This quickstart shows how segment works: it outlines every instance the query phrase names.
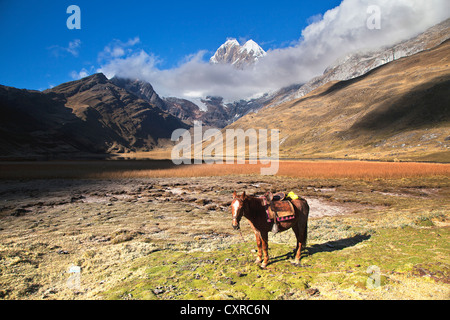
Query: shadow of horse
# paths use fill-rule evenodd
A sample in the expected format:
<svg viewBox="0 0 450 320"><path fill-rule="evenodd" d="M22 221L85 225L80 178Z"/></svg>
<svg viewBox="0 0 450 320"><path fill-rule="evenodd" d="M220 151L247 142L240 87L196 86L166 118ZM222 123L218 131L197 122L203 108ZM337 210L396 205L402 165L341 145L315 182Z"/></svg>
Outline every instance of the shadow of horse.
<svg viewBox="0 0 450 320"><path fill-rule="evenodd" d="M310 256L320 252L330 252L337 251L354 246L358 244L371 238L372 235L364 234L362 235L356 235L352 237L347 238L334 241L330 241L322 244L316 244L311 246L307 248L308 254Z"/></svg>
<svg viewBox="0 0 450 320"><path fill-rule="evenodd" d="M312 256L317 253L324 252L330 252L342 250L346 248L352 247L362 242L370 239L372 235L365 234L363 235L356 235L352 237L347 238L334 241L330 241L320 244L315 244L306 248L302 253L302 257ZM282 261L286 261L294 258L294 253L295 252L291 251L287 253L276 257L271 258L269 265L275 263Z"/></svg>

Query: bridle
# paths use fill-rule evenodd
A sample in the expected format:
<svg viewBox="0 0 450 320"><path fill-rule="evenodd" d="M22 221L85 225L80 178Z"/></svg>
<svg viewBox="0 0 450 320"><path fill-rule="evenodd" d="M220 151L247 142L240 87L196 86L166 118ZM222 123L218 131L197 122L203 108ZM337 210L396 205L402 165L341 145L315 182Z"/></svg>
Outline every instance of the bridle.
<svg viewBox="0 0 450 320"><path fill-rule="evenodd" d="M236 198L232 201L231 207L232 209L232 221L233 219L232 225L235 230L239 230L240 228L239 224L242 217L244 213L244 202L242 199Z"/></svg>
<svg viewBox="0 0 450 320"><path fill-rule="evenodd" d="M233 221L232 225L235 230L238 230L241 238L242 242L246 242L242 234L242 232L240 228L240 221L242 217L244 214L244 200L239 199L235 198L232 203L231 205L232 211L232 217ZM234 206L235 203L238 203L237 207L236 205Z"/></svg>

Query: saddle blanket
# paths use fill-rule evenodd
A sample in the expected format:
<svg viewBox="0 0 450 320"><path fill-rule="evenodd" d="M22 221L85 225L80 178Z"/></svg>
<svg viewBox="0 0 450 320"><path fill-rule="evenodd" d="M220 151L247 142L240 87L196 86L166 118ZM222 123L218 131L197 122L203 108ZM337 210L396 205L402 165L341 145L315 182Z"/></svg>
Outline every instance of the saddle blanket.
<svg viewBox="0 0 450 320"><path fill-rule="evenodd" d="M269 204L267 210L268 222L272 222L276 215L278 223L279 222L286 221L290 220L295 219L295 211L293 206L291 202L286 200L284 201L274 201Z"/></svg>
<svg viewBox="0 0 450 320"><path fill-rule="evenodd" d="M287 221L295 219L295 215L291 215L293 216L277 217L277 221L280 222ZM271 218L269 216L267 220L269 223L273 222L273 219L269 219Z"/></svg>

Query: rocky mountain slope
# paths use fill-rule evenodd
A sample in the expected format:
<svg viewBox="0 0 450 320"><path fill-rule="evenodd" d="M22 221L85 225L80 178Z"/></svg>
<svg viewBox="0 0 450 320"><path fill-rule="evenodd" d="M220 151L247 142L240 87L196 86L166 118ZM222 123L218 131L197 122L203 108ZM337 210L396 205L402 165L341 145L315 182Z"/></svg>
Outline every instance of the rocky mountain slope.
<svg viewBox="0 0 450 320"><path fill-rule="evenodd" d="M97 151L82 142L84 134L89 132L88 124L75 116L64 104L65 100L61 96L54 94L43 94L39 91L23 90L4 86L0 86L0 155L3 157L7 156L20 157L24 155L35 154L41 154L61 152L69 153ZM74 127L78 128L80 133L78 140L71 134Z"/></svg>
<svg viewBox="0 0 450 320"><path fill-rule="evenodd" d="M390 62L435 47L450 37L450 19L447 20L410 39L390 47L383 48L375 51L354 53L340 59L326 69L322 75L314 78L306 83L294 84L266 94L258 98L247 100L241 100L226 104L221 97L206 97L201 101L209 109L205 111L201 110L198 106L188 100L173 98L162 98L168 104L162 109L191 123L195 120L200 120L207 126L222 128L251 112L256 112L267 107L272 107L301 97L331 81L349 80L365 74L375 68ZM227 63L242 68L254 63L267 54L257 44L250 40L241 47L237 40L231 39L224 43L211 58L210 63ZM239 65L245 61L247 61L244 65ZM239 56L244 53L244 57Z"/></svg>
<svg viewBox="0 0 450 320"><path fill-rule="evenodd" d="M234 101L233 103L225 103L221 97L205 97L201 100L202 108L192 101L175 97L161 97L156 93L151 85L144 81L133 79L124 79L114 78L110 80L116 85L131 92L141 98L176 117L182 120L189 125L193 125L193 121L201 121L205 126L218 128L222 128L251 111L259 109L263 104L267 100L265 96L259 99ZM254 41L250 40L241 46L237 40L232 39L226 41L216 52L214 56L210 58L210 63L215 64L229 64L239 69L242 69L255 63L261 58L265 56L266 52Z"/></svg>
<svg viewBox="0 0 450 320"><path fill-rule="evenodd" d="M299 98L316 89L332 81L348 80L365 74L375 68L390 62L436 46L446 40L450 35L450 18L413 38L393 46L370 52L362 52L351 54L340 59L334 64L326 69L322 75L312 79L305 84L295 84L264 95L258 98L248 100L244 99L225 103L221 97L206 97L202 99L203 109L195 103L188 100L174 97L167 98L158 96L149 83L137 80L110 79L117 85L131 92L150 103L191 125L197 120L210 127L223 128L249 113L268 107L272 107ZM223 44L210 59L211 63L231 64L239 68L244 68L254 63L267 54L252 40L241 46L237 40L231 39Z"/></svg>
<svg viewBox="0 0 450 320"><path fill-rule="evenodd" d="M288 87L271 94L272 98L261 107L266 107L275 106L281 103L300 98L312 91L326 84L331 81L349 80L363 75L377 67L404 57L410 56L419 52L435 47L450 38L450 19L447 19L413 38L401 42L393 46L382 48L378 50L353 53L339 59L325 70L323 74L310 80L306 83L301 85Z"/></svg>
<svg viewBox="0 0 450 320"><path fill-rule="evenodd" d="M209 106L207 110L203 110L197 105L189 100L173 97L165 97L161 98L154 90L150 83L140 80L127 79L114 77L110 81L119 87L124 89L142 99L177 118L181 120L189 126L193 126L193 121L202 121L207 126L223 128L228 124L228 113L225 106L221 103L223 99L218 100L211 97L207 97L202 101L205 106Z"/></svg>
<svg viewBox="0 0 450 320"><path fill-rule="evenodd" d="M447 47L450 33L450 18L414 38L391 47L373 52L357 53L344 57L325 70L324 74L304 84L295 84L255 99L225 103L221 97L206 97L201 100L207 111L190 101L173 97L160 97L148 82L114 78L110 80L100 73L80 80L65 83L43 92L0 86L0 156L43 155L49 157L82 153L107 153L150 150L156 147L171 145L171 133L177 128L189 128L195 120L202 121L204 126L223 128L231 124L230 128L282 127L282 153L287 157L323 156L338 157L363 156L367 158L387 157L394 158L409 153L418 158L426 154L447 152L448 140L448 93L447 84L448 62L443 55ZM210 63L229 63L241 69L256 62L267 54L251 40L242 46L235 40L228 40L213 56ZM441 60L435 60L441 54Z"/></svg>
<svg viewBox="0 0 450 320"><path fill-rule="evenodd" d="M145 81L119 78L114 77L109 81L122 88L166 112L178 118L192 127L194 121L202 121L203 125L210 127L223 128L237 119L243 116L249 112L258 110L266 102L272 98L268 94L258 99L236 101L231 103L225 103L222 97L214 97L208 96L201 100L204 108L201 109L197 104L185 99L174 97L161 97L156 93L151 84Z"/></svg>
<svg viewBox="0 0 450 320"><path fill-rule="evenodd" d="M50 157L58 157L62 154L68 155L78 153L107 153L137 151L147 151L170 142L172 132L178 128L188 128L188 126L175 117L109 81L103 74L96 74L89 77L76 81L65 83L43 92L16 89L10 87L0 86L0 110L1 118L0 148L2 156L43 155Z"/></svg>
<svg viewBox="0 0 450 320"><path fill-rule="evenodd" d="M450 39L432 49L390 62L354 79L337 82L329 82L299 99L291 101L247 115L226 128L272 128L281 130L281 141L280 152L283 157L300 158L322 157L345 158L430 160L449 161L450 154Z"/></svg>

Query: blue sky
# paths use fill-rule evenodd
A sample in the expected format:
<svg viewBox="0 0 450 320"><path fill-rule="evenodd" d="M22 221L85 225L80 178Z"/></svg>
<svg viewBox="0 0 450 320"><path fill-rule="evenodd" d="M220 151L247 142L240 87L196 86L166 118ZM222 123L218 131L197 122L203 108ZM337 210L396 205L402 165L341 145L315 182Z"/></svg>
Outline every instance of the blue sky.
<svg viewBox="0 0 450 320"><path fill-rule="evenodd" d="M344 56L357 52L379 49L413 37L450 16L450 0L319 0L311 1L289 0L238 0L215 1L209 0L157 1L53 0L0 0L0 27L2 47L0 51L0 84L22 88L42 90L101 71L108 77L116 76L149 81L161 97L173 96L197 102L209 95L222 97L227 101L255 97L289 85L305 83ZM256 64L241 71L228 65L209 65L208 60L227 38L235 38L241 42L252 39L262 46L268 54ZM65 24L70 15L66 11L71 4L81 8L81 30L69 30ZM379 28L369 28L374 5Z"/></svg>
<svg viewBox="0 0 450 320"><path fill-rule="evenodd" d="M313 1L288 1L284 0L272 1L237 1L233 0L221 1L159 1L105 1L101 0L89 1L80 0L62 1L15 1L1 0L0 5L0 26L2 42L0 76L0 84L22 88L35 89L44 89L73 79L73 72L83 70L91 73L98 69L102 62L99 57L106 47L118 43L124 44L138 37L139 43L135 45L158 58L160 69L170 69L183 63L188 55L195 54L201 50L208 51L203 58L207 59L230 36L239 40L252 39L259 43L265 50L286 47L301 37L301 31L317 16L339 5L340 1L319 0ZM67 6L77 4L81 10L81 30L69 30L66 26L66 21L69 16L66 12Z"/></svg>

